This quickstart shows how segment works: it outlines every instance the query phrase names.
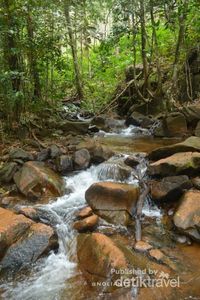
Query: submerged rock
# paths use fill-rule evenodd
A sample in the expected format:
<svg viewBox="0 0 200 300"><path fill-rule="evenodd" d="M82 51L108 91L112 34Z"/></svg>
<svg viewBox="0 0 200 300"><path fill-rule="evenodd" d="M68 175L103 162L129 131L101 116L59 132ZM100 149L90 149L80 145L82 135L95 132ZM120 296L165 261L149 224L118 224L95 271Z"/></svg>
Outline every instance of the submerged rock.
<svg viewBox="0 0 200 300"><path fill-rule="evenodd" d="M155 176L160 176L162 177L170 175L189 174L194 174L198 171L200 170L200 153L196 152L184 152L182 153L177 153L166 158L162 159L150 164L149 169L149 174Z"/></svg>
<svg viewBox="0 0 200 300"><path fill-rule="evenodd" d="M28 162L23 165L20 171L15 174L14 179L15 182L20 191L31 200L36 200L44 195L51 194L49 195L59 196L63 195L65 187L63 179L53 171L42 163L38 162Z"/></svg>
<svg viewBox="0 0 200 300"><path fill-rule="evenodd" d="M173 218L174 223L177 228L194 239L198 241L200 241L200 191L194 190L192 190L185 193L181 200L181 202Z"/></svg>
<svg viewBox="0 0 200 300"><path fill-rule="evenodd" d="M129 216L134 213L134 212L139 195L139 188L134 185L125 184L113 182L101 182L93 184L86 192L85 197L87 202L96 214L104 218L108 221L112 223L127 225L129 221Z"/></svg>
<svg viewBox="0 0 200 300"><path fill-rule="evenodd" d="M200 152L200 138L192 136L193 137L190 137L183 142L168 146L163 147L152 151L149 155L149 159L154 160L160 159L176 153L185 152L192 152L190 151L196 152Z"/></svg>
<svg viewBox="0 0 200 300"><path fill-rule="evenodd" d="M164 178L160 181L155 181L155 180L150 182L150 191L152 199L157 201L162 200L176 200L182 195L184 191L191 188L192 186L192 182L190 181L188 176L184 175L180 176L176 176L166 177Z"/></svg>

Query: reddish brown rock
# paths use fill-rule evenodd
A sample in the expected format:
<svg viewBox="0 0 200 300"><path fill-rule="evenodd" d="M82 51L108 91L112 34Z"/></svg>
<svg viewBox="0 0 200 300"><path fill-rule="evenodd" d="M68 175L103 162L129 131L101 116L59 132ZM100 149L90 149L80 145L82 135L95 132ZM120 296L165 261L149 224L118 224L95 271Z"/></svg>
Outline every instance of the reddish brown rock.
<svg viewBox="0 0 200 300"><path fill-rule="evenodd" d="M182 198L180 204L175 213L173 219L175 226L180 230L191 237L197 240L198 241L200 241L200 191L196 190L192 190L185 193Z"/></svg>
<svg viewBox="0 0 200 300"><path fill-rule="evenodd" d="M153 249L149 251L150 256L155 259L159 261L162 261L164 257L164 254L158 249Z"/></svg>
<svg viewBox="0 0 200 300"><path fill-rule="evenodd" d="M82 220L76 221L73 226L73 228L80 232L90 230L92 230L97 226L98 222L99 219L97 215L93 215L88 217L87 217Z"/></svg>
<svg viewBox="0 0 200 300"><path fill-rule="evenodd" d="M134 245L134 249L141 252L146 252L151 249L152 249L152 246L148 243L143 241L139 241Z"/></svg>
<svg viewBox="0 0 200 300"><path fill-rule="evenodd" d="M134 213L134 212L139 195L139 188L134 185L125 184L112 182L100 182L92 185L86 192L85 196L87 202L96 214L109 221L115 223L120 224L127 225L127 220L126 216Z"/></svg>
<svg viewBox="0 0 200 300"><path fill-rule="evenodd" d="M199 169L200 171L200 153L196 152L185 152L181 153L177 153L166 158L162 159L150 164L149 169L149 171L150 175L159 176L166 176L184 174L195 174Z"/></svg>
<svg viewBox="0 0 200 300"><path fill-rule="evenodd" d="M75 215L79 218L85 218L91 216L93 213L92 209L90 209L92 208L88 206L86 207L82 209L80 210L82 211L80 211Z"/></svg>
<svg viewBox="0 0 200 300"><path fill-rule="evenodd" d="M55 196L59 196L63 195L64 191L64 182L62 178L49 168L44 165L43 163L39 162L26 162L23 166L21 170L15 174L14 179L15 182L20 191L26 196L32 200L36 200L44 195L50 194Z"/></svg>

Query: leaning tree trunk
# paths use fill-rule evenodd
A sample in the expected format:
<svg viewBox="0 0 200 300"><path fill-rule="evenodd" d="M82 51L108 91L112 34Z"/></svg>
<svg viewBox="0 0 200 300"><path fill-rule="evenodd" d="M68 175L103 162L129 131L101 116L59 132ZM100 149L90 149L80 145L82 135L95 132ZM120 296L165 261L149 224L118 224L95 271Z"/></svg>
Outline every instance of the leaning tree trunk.
<svg viewBox="0 0 200 300"><path fill-rule="evenodd" d="M70 4L69 0L65 0L64 7L64 11L67 25L69 40L72 54L73 60L76 87L78 96L79 96L79 99L83 99L83 90L81 77L78 60L77 50L76 46L76 42L72 28L70 13Z"/></svg>

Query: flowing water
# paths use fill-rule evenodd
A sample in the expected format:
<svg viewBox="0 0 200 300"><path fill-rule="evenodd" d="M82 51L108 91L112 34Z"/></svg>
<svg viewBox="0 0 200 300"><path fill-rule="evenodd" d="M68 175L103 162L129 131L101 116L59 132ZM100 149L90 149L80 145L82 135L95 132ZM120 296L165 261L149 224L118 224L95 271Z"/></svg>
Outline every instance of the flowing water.
<svg viewBox="0 0 200 300"><path fill-rule="evenodd" d="M44 205L36 205L41 219L44 223L51 224L57 231L59 239L59 249L57 253L51 252L48 257L39 259L31 268L28 272L18 272L18 274L8 274L3 277L0 287L0 294L2 299L11 300L59 300L72 299L76 300L87 299L101 299L101 297L88 289L77 267L76 248L76 240L77 232L73 230L72 225L76 212L86 205L85 198L85 192L90 185L101 180L116 180L114 169L113 170L113 176L107 177L102 175L101 166L91 166L88 170L79 172L65 178L66 186L72 190L70 194L59 198L54 202ZM102 144L109 145L121 155L140 152L148 152L159 146L171 144L176 142L176 140L168 139L153 139L147 130L142 131L134 126L127 129L123 129L117 133L104 134L104 137L100 137ZM162 212L157 207L153 206L150 200L146 199L143 212L147 217L155 218L159 229L161 228L160 223ZM107 230L112 229L118 232L125 232L128 230L120 226L115 226L102 221L99 226L99 230ZM138 167L138 171L143 175L146 170L146 162L143 158ZM126 182L137 184L136 180L130 176Z"/></svg>

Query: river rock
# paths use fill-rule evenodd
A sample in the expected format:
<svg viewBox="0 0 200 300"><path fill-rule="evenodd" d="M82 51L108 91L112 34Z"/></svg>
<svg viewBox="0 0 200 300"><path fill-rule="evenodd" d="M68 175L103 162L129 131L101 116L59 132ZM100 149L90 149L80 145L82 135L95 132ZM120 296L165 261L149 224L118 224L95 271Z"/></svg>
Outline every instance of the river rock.
<svg viewBox="0 0 200 300"><path fill-rule="evenodd" d="M77 221L73 224L73 228L80 232L86 231L88 230L92 230L97 226L99 218L98 216L94 214L94 215L87 217L81 220Z"/></svg>
<svg viewBox="0 0 200 300"><path fill-rule="evenodd" d="M50 148L46 148L48 149L44 149L40 151L37 155L37 160L40 161L45 161L49 159L50 157Z"/></svg>
<svg viewBox="0 0 200 300"><path fill-rule="evenodd" d="M134 245L134 249L140 252L146 252L151 249L153 248L150 244L144 241L139 241Z"/></svg>
<svg viewBox="0 0 200 300"><path fill-rule="evenodd" d="M80 234L77 239L77 253L79 265L80 268L87 281L91 284L94 282L99 282L106 281L109 277L110 279L114 276L111 273L111 269L122 270L128 267L128 263L124 254L114 243L111 239L103 234L99 233L94 233L90 234Z"/></svg>
<svg viewBox="0 0 200 300"><path fill-rule="evenodd" d="M17 172L18 168L18 166L16 162L7 162L9 163L5 163L2 167L1 169L0 167L0 182L7 183L11 182L15 173Z"/></svg>
<svg viewBox="0 0 200 300"><path fill-rule="evenodd" d="M126 184L113 182L100 182L92 185L86 192L85 197L87 202L96 214L110 222L115 224L119 224L127 225L129 221L127 217L134 213L135 208L139 195L139 190L138 186Z"/></svg>
<svg viewBox="0 0 200 300"><path fill-rule="evenodd" d="M44 164L40 162L36 162L26 162L20 170L14 175L14 180L19 190L26 196L31 200L36 200L44 195L49 195L59 196L63 195L65 188L64 182L62 178L49 168L44 165Z"/></svg>
<svg viewBox="0 0 200 300"><path fill-rule="evenodd" d="M77 218L82 218L80 219L85 218L91 216L93 213L92 209L90 209L92 208L88 206L86 207L85 207L80 211L76 214Z"/></svg>
<svg viewBox="0 0 200 300"><path fill-rule="evenodd" d="M140 162L139 159L139 157L133 156L128 156L124 161L124 162L126 165L131 167L132 168L136 167Z"/></svg>
<svg viewBox="0 0 200 300"><path fill-rule="evenodd" d="M154 160L160 159L176 153L185 152L189 152L191 151L196 152L200 152L200 138L192 136L193 137L190 137L183 142L168 146L162 147L152 151L149 155L149 159Z"/></svg>
<svg viewBox="0 0 200 300"><path fill-rule="evenodd" d="M166 158L161 159L155 162L150 164L149 169L149 174L155 176L162 176L160 177L184 174L194 174L200 170L200 153L196 152L183 152L181 153L177 153Z"/></svg>
<svg viewBox="0 0 200 300"><path fill-rule="evenodd" d="M59 127L58 125L56 126L60 128L59 129L63 130L63 132L70 132L80 134L85 134L87 133L89 128L90 122L85 122L77 121L79 122L74 121L70 121L66 120L59 123Z"/></svg>
<svg viewBox="0 0 200 300"><path fill-rule="evenodd" d="M173 220L176 227L182 232L183 232L188 235L192 238L198 241L200 241L200 191L196 190L192 190L185 193L182 198L179 206L177 209L176 213L174 215Z"/></svg>
<svg viewBox="0 0 200 300"><path fill-rule="evenodd" d="M54 144L50 146L49 151L50 149L50 155L52 159L53 157L53 159L57 157L62 154L61 149L56 145Z"/></svg>
<svg viewBox="0 0 200 300"><path fill-rule="evenodd" d="M144 128L148 128L152 126L154 122L153 120L146 116L138 112L133 112L126 120L125 125L126 123L126 126L134 125L135 126L139 126Z"/></svg>
<svg viewBox="0 0 200 300"><path fill-rule="evenodd" d="M168 137L184 136L187 132L187 123L185 118L183 114L176 112L178 113L173 113L169 114L165 120L166 132Z"/></svg>
<svg viewBox="0 0 200 300"><path fill-rule="evenodd" d="M21 160L26 161L30 161L34 159L32 154L31 154L20 148L15 148L13 149L9 152L9 156L10 160L20 159Z"/></svg>
<svg viewBox="0 0 200 300"><path fill-rule="evenodd" d="M56 163L56 168L58 172L59 172L63 175L64 175L69 172L73 171L74 168L73 161L72 157L68 155L62 155L58 157L57 156Z"/></svg>
<svg viewBox="0 0 200 300"><path fill-rule="evenodd" d="M166 177L164 178L160 181L151 181L150 186L150 191L152 199L157 201L164 200L176 200L183 194L184 190L190 189L192 187L192 183L189 179L189 177L185 175L181 175L183 176L176 176Z"/></svg>
<svg viewBox="0 0 200 300"><path fill-rule="evenodd" d="M90 162L91 158L89 151L86 149L82 149L77 151L74 153L74 160L75 168L79 170L83 169L87 169L85 168L89 167Z"/></svg>
<svg viewBox="0 0 200 300"><path fill-rule="evenodd" d="M18 215L9 210L1 208L0 209L0 257L1 259L4 254L6 249L18 240L27 230L33 223L31 220L22 215Z"/></svg>
<svg viewBox="0 0 200 300"><path fill-rule="evenodd" d="M86 149L89 151L91 158L91 162L94 163L99 163L103 162L107 160L112 156L114 155L114 153L109 147L103 146L98 142L92 139L89 139L89 140L82 142L77 146L77 150Z"/></svg>
<svg viewBox="0 0 200 300"><path fill-rule="evenodd" d="M100 115L95 117L94 117L91 123L91 124L96 126L100 129L106 131L109 129L107 123L107 119L105 115Z"/></svg>
<svg viewBox="0 0 200 300"><path fill-rule="evenodd" d="M108 160L107 161L100 164L97 169L98 177L101 180L106 180L108 179L116 181L122 181L126 180L130 177L132 170L132 168L125 164L124 159L125 158L113 157Z"/></svg>
<svg viewBox="0 0 200 300"><path fill-rule="evenodd" d="M9 268L16 269L14 268L24 267L31 263L33 263L43 254L47 253L50 249L54 249L58 246L56 237L52 228L44 224L38 223L33 223L29 228L26 233L22 236L13 244L9 247L4 256L1 262L1 268Z"/></svg>

